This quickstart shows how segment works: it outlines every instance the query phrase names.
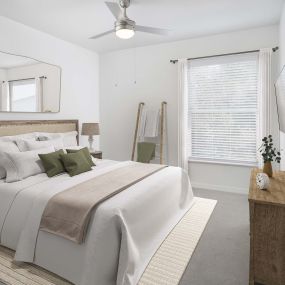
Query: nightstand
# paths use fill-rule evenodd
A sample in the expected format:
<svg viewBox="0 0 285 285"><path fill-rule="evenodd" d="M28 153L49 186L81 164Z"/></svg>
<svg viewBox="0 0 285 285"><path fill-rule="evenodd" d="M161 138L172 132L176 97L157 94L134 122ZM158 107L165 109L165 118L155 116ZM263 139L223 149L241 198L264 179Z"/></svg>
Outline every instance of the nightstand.
<svg viewBox="0 0 285 285"><path fill-rule="evenodd" d="M272 178L270 178L270 185L266 191L258 189L256 182L256 174L261 170L253 169L251 175L249 195L248 197L250 208L250 277L249 284L252 285L256 284L277 285L281 285L285 284L285 214L285 171L275 171Z"/></svg>
<svg viewBox="0 0 285 285"><path fill-rule="evenodd" d="M94 152L90 152L90 153L93 157L98 159L102 159L102 151L96 151Z"/></svg>

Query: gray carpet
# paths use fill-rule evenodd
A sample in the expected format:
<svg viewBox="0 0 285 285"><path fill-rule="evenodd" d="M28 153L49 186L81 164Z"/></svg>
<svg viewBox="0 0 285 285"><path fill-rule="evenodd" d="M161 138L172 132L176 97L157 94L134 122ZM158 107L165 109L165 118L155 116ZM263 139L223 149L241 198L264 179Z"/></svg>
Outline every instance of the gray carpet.
<svg viewBox="0 0 285 285"><path fill-rule="evenodd" d="M179 285L243 285L248 284L249 254L249 220L247 196L207 190L194 190L195 196L206 198L215 199L219 201L197 247L186 270L182 279ZM3 285L0 281L0 285Z"/></svg>
<svg viewBox="0 0 285 285"><path fill-rule="evenodd" d="M193 255L181 281L179 285L243 285L248 284L249 264L249 209L246 195L233 194L215 191L203 190L195 190L194 195L200 197L214 199L218 200L217 205L209 222Z"/></svg>

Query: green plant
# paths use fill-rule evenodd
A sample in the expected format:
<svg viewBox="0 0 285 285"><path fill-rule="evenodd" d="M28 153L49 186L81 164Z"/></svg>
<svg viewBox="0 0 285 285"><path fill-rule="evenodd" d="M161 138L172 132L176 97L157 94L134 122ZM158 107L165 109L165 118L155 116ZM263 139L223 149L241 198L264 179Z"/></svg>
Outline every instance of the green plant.
<svg viewBox="0 0 285 285"><path fill-rule="evenodd" d="M272 135L267 136L269 137L264 137L262 140L262 144L259 149L260 152L263 158L263 161L264 163L269 162L273 162L274 160L278 163L280 163L281 159L280 152L274 147L273 142Z"/></svg>

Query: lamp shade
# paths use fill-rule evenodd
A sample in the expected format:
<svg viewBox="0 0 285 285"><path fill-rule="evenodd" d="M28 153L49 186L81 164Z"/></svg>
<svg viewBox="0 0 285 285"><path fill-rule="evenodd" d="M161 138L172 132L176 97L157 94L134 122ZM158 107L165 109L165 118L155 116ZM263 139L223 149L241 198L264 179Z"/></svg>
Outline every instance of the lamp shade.
<svg viewBox="0 0 285 285"><path fill-rule="evenodd" d="M91 136L95 135L99 135L100 133L99 127L99 123L83 123L82 125L82 129L81 134L84 135L90 136L91 134Z"/></svg>

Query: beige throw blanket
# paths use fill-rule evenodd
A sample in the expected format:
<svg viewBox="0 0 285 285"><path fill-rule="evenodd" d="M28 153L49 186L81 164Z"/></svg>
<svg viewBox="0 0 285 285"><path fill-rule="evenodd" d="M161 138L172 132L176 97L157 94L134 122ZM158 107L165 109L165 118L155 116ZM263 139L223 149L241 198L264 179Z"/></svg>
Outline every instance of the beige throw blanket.
<svg viewBox="0 0 285 285"><path fill-rule="evenodd" d="M167 166L152 164L135 163L119 168L91 179L75 186L69 189L59 193L52 197L45 208L41 221L40 230L52 233L80 244L84 241L85 235L91 215L93 209L107 199L115 195L156 172L166 167Z"/></svg>

